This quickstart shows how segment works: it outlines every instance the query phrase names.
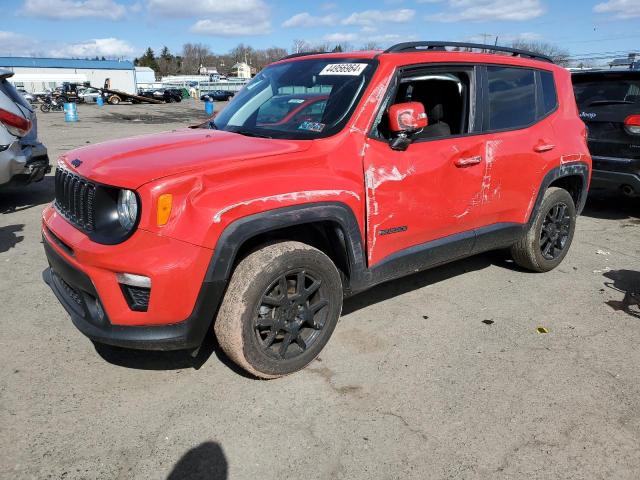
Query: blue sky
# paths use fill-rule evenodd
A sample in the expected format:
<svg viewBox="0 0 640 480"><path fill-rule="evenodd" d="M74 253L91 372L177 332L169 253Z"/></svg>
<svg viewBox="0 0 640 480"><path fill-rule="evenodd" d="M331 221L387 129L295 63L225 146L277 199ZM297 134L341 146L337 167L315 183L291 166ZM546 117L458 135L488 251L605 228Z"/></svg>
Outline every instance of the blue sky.
<svg viewBox="0 0 640 480"><path fill-rule="evenodd" d="M183 2L176 0L2 0L3 14L0 20L0 55L75 56L98 56L134 58L148 46L158 50L165 44L175 53L186 42L206 43L214 52L223 53L241 42L260 48L278 45L291 50L294 39L302 39L312 44L348 42L351 47L358 48L370 40L382 46L406 40L482 41L486 37L492 44L497 34L499 43L506 44L517 38L547 41L567 49L576 57L601 53L614 55L619 52L640 49L640 0L553 1L549 0L396 0L333 2L294 0L190 0Z"/></svg>

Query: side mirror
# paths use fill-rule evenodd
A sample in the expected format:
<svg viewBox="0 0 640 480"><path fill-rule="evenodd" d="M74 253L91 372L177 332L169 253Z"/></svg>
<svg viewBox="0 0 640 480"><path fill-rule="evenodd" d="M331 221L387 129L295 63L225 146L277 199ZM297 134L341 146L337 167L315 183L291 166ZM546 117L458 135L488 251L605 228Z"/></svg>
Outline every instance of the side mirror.
<svg viewBox="0 0 640 480"><path fill-rule="evenodd" d="M395 104L389 107L388 113L389 121L389 129L393 136L389 143L390 147L395 150L405 151L411 143L410 135L427 126L428 126L428 119L422 103L418 102L407 102L405 103Z"/></svg>
<svg viewBox="0 0 640 480"><path fill-rule="evenodd" d="M419 102L408 102L391 105L388 110L390 131L395 134L408 133L412 133L428 126L428 119L424 109L424 105Z"/></svg>

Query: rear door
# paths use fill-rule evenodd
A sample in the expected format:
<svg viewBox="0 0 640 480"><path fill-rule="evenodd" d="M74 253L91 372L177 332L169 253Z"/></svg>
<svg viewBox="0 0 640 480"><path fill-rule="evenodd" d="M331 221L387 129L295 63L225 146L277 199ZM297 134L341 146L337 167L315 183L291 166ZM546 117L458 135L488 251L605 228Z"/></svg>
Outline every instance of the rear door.
<svg viewBox="0 0 640 480"><path fill-rule="evenodd" d="M525 224L531 200L540 187L541 173L547 164L553 162L559 156L554 144L555 135L551 123L543 119L557 110L557 101L552 72L531 68L501 65L493 65L484 67L484 103L483 130L486 134L485 168L481 187L482 218L485 227L493 229L507 228L512 224ZM547 103L542 99L542 84L551 82L550 94Z"/></svg>
<svg viewBox="0 0 640 480"><path fill-rule="evenodd" d="M574 90L581 118L588 127L588 137L589 147L594 163L594 169L605 169L599 163L613 159L640 159L640 139L639 135L633 135L626 130L624 124L625 119L632 115L640 115L640 72L626 71L609 72L579 73L573 75ZM598 156L604 159L599 161Z"/></svg>

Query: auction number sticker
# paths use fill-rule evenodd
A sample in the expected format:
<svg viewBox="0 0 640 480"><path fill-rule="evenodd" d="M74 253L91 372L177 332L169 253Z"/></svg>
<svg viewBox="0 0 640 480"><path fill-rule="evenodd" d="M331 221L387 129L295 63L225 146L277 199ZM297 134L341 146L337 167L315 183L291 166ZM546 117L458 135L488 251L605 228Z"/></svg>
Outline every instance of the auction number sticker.
<svg viewBox="0 0 640 480"><path fill-rule="evenodd" d="M341 63L337 64L329 64L325 66L319 74L320 75L336 75L359 76L364 70L368 64L364 63Z"/></svg>

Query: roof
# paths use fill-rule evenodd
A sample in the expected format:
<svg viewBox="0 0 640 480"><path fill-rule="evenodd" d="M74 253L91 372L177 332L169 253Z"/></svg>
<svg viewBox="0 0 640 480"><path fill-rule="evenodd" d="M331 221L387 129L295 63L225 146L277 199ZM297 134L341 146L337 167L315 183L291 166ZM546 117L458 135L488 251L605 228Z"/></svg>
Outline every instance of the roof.
<svg viewBox="0 0 640 480"><path fill-rule="evenodd" d="M128 70L133 70L133 63L129 61L107 60L95 60L56 58L17 57L0 57L0 67L15 67L38 68L61 68L84 69Z"/></svg>
<svg viewBox="0 0 640 480"><path fill-rule="evenodd" d="M153 69L149 67L145 66L135 66L136 73L137 72L151 72L155 73Z"/></svg>

